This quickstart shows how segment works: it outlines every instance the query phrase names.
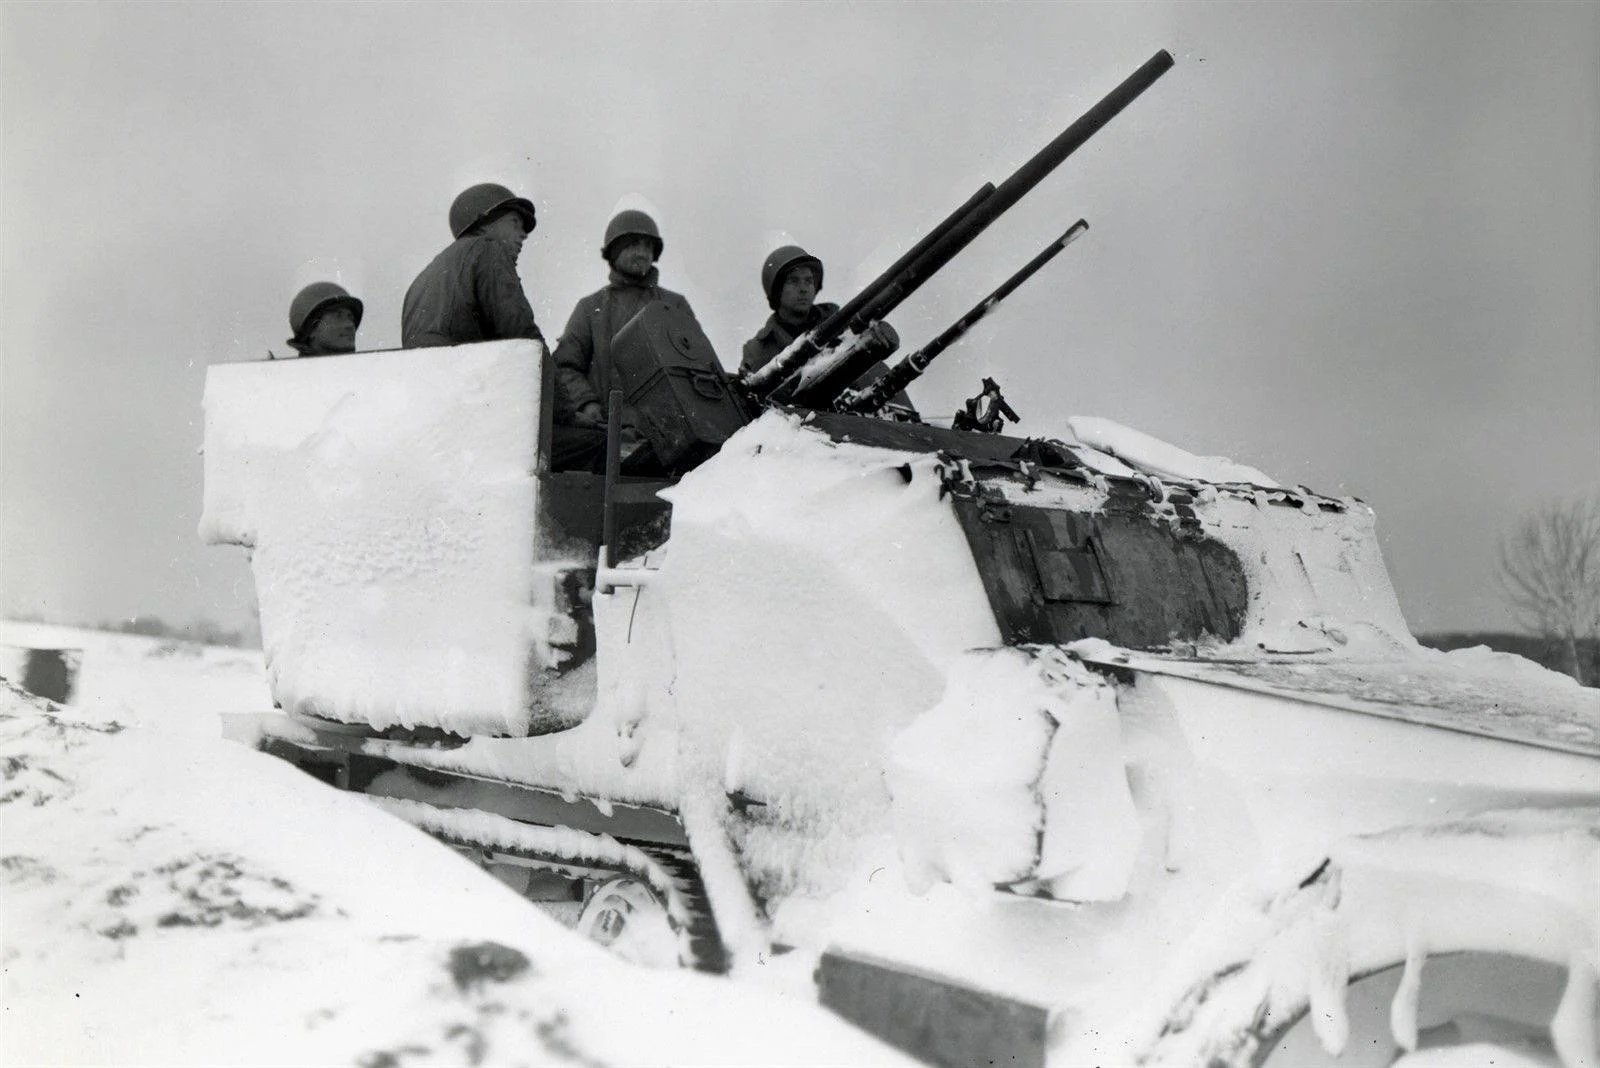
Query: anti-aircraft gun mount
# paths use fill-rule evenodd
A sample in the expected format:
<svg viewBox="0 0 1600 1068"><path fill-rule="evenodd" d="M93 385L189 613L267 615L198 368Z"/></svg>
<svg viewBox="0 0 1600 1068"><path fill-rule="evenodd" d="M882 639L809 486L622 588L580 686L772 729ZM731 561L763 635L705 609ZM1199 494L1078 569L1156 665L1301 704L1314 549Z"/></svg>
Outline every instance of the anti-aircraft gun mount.
<svg viewBox="0 0 1600 1068"><path fill-rule="evenodd" d="M648 307L618 335L617 373L625 404L669 472L679 473L708 455L765 405L778 404L795 409L875 415L883 411L891 397L921 376L940 353L955 343L1009 295L1088 229L1087 221L1078 220L1023 267L921 349L901 360L869 388L853 389L852 383L898 348L899 336L885 318L1173 66L1171 54L1161 50L998 185L987 183L918 240L887 269L812 330L798 338L771 362L733 382L726 381L710 346L693 320L661 304Z"/></svg>
<svg viewBox="0 0 1600 1068"><path fill-rule="evenodd" d="M630 323L613 347L626 403L612 403L608 475L551 470L553 372L542 348L528 341L212 367L207 376L205 538L250 547L276 715L236 723L237 736L451 844L580 931L642 960L743 973L782 949L815 966L818 1000L929 1063L1340 1065L1328 1020L1346 1027L1351 1051L1472 1041L1476 1007L1448 1000L1461 973L1491 984L1510 1029L1568 1067L1594 1063L1593 879L1600 815L1600 701L1525 673L1509 679L1418 650L1401 619L1366 506L1075 425L1076 442L1010 438L998 386L974 398L971 431L869 417L877 389L850 389L891 331L883 316L1172 64L1161 52L1008 180L978 192L835 316L758 374L732 381L697 327L654 305ZM620 447L625 406L663 471L629 473ZM888 374L919 372L938 340ZM1529 869L1549 876L1537 894L1516 880ZM1107 992L1137 991L1136 1012Z"/></svg>

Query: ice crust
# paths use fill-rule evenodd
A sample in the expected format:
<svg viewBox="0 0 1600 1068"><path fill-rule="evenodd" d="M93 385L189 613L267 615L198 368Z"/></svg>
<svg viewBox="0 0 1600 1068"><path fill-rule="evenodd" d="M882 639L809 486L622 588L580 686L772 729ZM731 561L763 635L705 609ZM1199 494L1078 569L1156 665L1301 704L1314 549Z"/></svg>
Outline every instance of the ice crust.
<svg viewBox="0 0 1600 1068"><path fill-rule="evenodd" d="M533 439L537 429L540 345L514 342L285 362L218 365L208 370L206 390L205 508L199 525L203 539L250 548L270 684L276 701L287 710L376 727L439 727L467 734L524 733L532 713L530 686L551 616L535 604Z"/></svg>

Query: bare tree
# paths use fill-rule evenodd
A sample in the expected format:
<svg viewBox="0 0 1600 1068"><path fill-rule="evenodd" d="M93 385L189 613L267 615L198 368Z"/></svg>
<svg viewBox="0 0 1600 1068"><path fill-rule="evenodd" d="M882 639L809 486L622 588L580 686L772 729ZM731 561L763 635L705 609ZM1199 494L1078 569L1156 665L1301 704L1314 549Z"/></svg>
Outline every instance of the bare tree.
<svg viewBox="0 0 1600 1068"><path fill-rule="evenodd" d="M1586 667L1581 645L1600 640L1600 498L1552 504L1528 516L1514 535L1500 543L1500 582L1509 603L1522 619L1542 636L1562 644L1571 666L1570 672L1581 685L1599 682Z"/></svg>

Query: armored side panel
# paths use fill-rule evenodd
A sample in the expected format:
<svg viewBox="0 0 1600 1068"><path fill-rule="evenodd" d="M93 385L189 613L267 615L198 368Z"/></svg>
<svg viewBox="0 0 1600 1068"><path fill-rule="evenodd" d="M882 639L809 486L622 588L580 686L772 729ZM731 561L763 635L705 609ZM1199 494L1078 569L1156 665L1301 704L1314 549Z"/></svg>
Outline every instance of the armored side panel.
<svg viewBox="0 0 1600 1068"><path fill-rule="evenodd" d="M710 343L693 317L662 302L649 304L620 330L612 342L611 359L637 430L649 441L662 465L671 470L687 469L713 453L748 420Z"/></svg>
<svg viewBox="0 0 1600 1068"><path fill-rule="evenodd" d="M1103 638L1126 648L1147 649L1208 637L1230 642L1239 635L1247 602L1246 578L1233 550L1200 534L1199 524L1155 517L1146 499L1118 485L1100 514L1080 514L1055 508L1022 506L987 494L953 501L956 513L971 546L1006 643L1068 642L1087 637Z"/></svg>

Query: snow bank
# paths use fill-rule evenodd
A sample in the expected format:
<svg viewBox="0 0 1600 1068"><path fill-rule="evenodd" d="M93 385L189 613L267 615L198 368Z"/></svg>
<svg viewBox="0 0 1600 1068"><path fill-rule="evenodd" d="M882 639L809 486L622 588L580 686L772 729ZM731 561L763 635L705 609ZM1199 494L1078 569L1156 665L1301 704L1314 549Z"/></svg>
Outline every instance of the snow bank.
<svg viewBox="0 0 1600 1068"><path fill-rule="evenodd" d="M7 648L66 648L75 650L78 663L77 684L69 704L75 716L92 722L138 724L173 732L214 738L219 735L219 713L264 712L273 708L260 651L210 646L185 641L32 623L0 621L0 652ZM0 664L0 677L22 681Z"/></svg>
<svg viewBox="0 0 1600 1068"><path fill-rule="evenodd" d="M284 709L382 728L429 726L482 734L524 734L537 707L530 682L547 663L552 613L536 604L534 463L541 347L535 342L520 341L312 360L212 366L206 384L205 506L199 526L203 539L250 548L272 695ZM591 698L580 694L562 714L580 718Z"/></svg>
<svg viewBox="0 0 1600 1068"><path fill-rule="evenodd" d="M7 1022L0 1048L5 1063L52 1064L299 1065L404 1063L706 1065L911 1063L808 1003L690 973L656 973L628 967L562 928L474 865L358 797L329 789L286 765L222 741L68 719L8 687L0 686L0 841L0 884L6 901L0 955L7 962L0 990Z"/></svg>

